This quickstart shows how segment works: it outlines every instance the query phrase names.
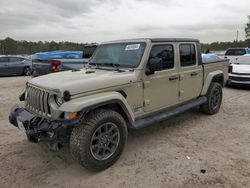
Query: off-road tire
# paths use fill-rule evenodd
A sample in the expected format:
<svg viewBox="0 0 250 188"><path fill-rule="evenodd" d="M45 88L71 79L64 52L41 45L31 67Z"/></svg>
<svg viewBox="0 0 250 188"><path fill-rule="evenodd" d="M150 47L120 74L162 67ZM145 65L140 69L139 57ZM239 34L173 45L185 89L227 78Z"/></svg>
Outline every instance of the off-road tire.
<svg viewBox="0 0 250 188"><path fill-rule="evenodd" d="M206 96L207 96L207 102L201 105L200 107L200 111L206 114L212 115L217 113L219 111L221 104L223 96L222 88L221 84L214 82L212 82L209 88L208 92ZM220 97L217 100L217 105L214 105L213 103L215 99L213 98L217 96L218 97Z"/></svg>
<svg viewBox="0 0 250 188"><path fill-rule="evenodd" d="M125 121L122 116L118 113L112 110L108 109L98 109L94 111L87 114L85 118L77 125L76 124L72 131L70 139L70 151L74 159L78 161L82 166L92 171L100 171L105 169L109 167L115 163L119 158L122 153L126 143L127 139L127 126ZM104 160L98 160L92 155L90 147L92 137L96 130L106 122L112 122L117 126L120 133L120 139L116 149L112 155L108 158Z"/></svg>

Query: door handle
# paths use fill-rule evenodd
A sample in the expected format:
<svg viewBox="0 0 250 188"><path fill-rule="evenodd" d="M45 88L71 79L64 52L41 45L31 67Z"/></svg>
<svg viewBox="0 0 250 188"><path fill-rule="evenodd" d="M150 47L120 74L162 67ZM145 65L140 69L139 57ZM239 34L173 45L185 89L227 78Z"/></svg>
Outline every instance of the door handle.
<svg viewBox="0 0 250 188"><path fill-rule="evenodd" d="M193 76L197 76L199 74L197 72L193 72L189 75Z"/></svg>
<svg viewBox="0 0 250 188"><path fill-rule="evenodd" d="M173 76L169 77L169 80L171 81L179 79L179 76Z"/></svg>

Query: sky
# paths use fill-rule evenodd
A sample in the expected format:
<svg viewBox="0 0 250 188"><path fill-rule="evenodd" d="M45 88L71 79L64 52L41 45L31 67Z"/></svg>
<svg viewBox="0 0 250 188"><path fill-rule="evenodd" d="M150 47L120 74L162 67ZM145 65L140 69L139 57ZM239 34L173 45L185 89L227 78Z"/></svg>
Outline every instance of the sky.
<svg viewBox="0 0 250 188"><path fill-rule="evenodd" d="M216 41L231 41L236 39L237 29L239 32L239 39L245 39L244 25L247 21L247 17L250 13L250 0L157 0L0 0L0 39L10 37L17 40L40 41L58 41L89 42L100 42L121 39L136 38L159 37L183 37L198 38L202 42L210 43Z"/></svg>

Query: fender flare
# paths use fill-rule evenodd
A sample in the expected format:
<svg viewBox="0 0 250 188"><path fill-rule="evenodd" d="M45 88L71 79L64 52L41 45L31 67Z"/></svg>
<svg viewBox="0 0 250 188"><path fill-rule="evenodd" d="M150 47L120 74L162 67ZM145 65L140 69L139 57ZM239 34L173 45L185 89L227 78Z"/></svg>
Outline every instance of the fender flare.
<svg viewBox="0 0 250 188"><path fill-rule="evenodd" d="M201 90L201 95L206 95L209 88L214 78L220 76L218 77L222 76L224 80L224 76L223 71L219 70L216 71L214 71L209 73L204 81L204 83L202 91Z"/></svg>
<svg viewBox="0 0 250 188"><path fill-rule="evenodd" d="M132 125L135 119L133 112L128 103L122 94L118 92L105 92L107 93L93 94L95 95L86 96L70 100L70 101L64 103L60 106L59 110L63 112L86 112L86 113L100 107L112 104L116 104L120 106L127 117L126 117Z"/></svg>

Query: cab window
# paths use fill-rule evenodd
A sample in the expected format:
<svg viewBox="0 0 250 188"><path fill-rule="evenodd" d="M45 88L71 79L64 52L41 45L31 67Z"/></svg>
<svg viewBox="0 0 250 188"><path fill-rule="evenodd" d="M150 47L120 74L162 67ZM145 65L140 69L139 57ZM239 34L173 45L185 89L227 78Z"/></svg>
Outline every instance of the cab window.
<svg viewBox="0 0 250 188"><path fill-rule="evenodd" d="M149 58L149 60L153 58L158 58L162 59L163 65L163 69L170 69L174 68L174 50L172 45L154 45L151 50Z"/></svg>
<svg viewBox="0 0 250 188"><path fill-rule="evenodd" d="M180 50L180 62L182 67L184 67L196 65L196 53L195 46L192 44L181 44L179 48Z"/></svg>

